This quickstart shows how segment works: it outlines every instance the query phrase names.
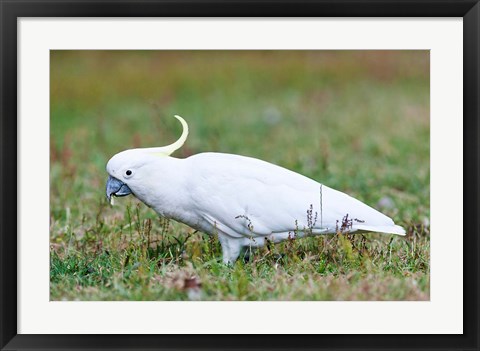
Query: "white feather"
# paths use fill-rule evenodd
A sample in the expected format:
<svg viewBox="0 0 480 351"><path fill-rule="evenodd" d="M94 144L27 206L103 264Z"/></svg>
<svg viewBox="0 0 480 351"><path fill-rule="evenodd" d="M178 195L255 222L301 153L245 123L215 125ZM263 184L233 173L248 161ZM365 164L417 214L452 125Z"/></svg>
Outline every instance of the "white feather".
<svg viewBox="0 0 480 351"><path fill-rule="evenodd" d="M393 220L376 210L350 196L297 173L264 161L249 157L220 153L202 153L183 159L179 159L167 156L160 157L136 149L125 151L114 156L107 165L107 170L110 175L128 185L134 195L161 215L184 223L194 228L219 237L222 247L224 262L231 262L236 260L243 246L262 246L266 238L277 242L293 236L302 236L306 234L322 234L344 232L367 231L405 235L404 229L394 224ZM128 178L123 175L128 168L134 174Z"/></svg>

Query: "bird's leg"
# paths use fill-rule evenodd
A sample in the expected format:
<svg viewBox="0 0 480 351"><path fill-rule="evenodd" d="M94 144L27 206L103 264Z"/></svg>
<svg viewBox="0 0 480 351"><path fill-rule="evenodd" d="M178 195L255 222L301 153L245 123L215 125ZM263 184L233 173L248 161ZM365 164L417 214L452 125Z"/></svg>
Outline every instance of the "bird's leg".
<svg viewBox="0 0 480 351"><path fill-rule="evenodd" d="M234 238L227 235L219 232L218 236L222 249L223 262L226 264L233 264L239 256L242 246L242 242L240 238Z"/></svg>

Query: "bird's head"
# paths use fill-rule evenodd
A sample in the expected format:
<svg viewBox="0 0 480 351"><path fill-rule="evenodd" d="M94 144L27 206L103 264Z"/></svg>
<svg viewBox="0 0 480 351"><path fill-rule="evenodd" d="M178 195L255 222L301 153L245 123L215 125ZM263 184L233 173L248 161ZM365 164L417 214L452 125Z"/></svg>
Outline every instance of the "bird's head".
<svg viewBox="0 0 480 351"><path fill-rule="evenodd" d="M109 175L106 186L106 196L110 203L113 203L113 196L125 196L131 194L138 196L143 190L147 184L147 181L158 158L167 157L182 146L186 140L188 135L188 126L185 120L181 116L174 116L181 122L183 129L182 134L178 140L172 144L162 147L142 148L126 150L115 155L108 161L106 168Z"/></svg>

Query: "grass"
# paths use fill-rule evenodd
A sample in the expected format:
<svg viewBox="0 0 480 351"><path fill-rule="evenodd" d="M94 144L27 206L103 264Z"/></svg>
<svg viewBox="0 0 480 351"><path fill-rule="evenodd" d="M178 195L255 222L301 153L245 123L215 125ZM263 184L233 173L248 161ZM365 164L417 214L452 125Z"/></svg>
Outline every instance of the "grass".
<svg viewBox="0 0 480 351"><path fill-rule="evenodd" d="M51 51L51 241L50 298L54 300L428 300L430 251L429 210L429 52L388 51L382 52L308 52L179 52ZM173 114L181 114L189 123L191 132L186 144L173 156L184 157L203 151L230 152L256 157L291 169L351 195L381 210L409 231L406 237L375 234L310 237L270 245L252 253L249 260L239 259L232 267L222 264L218 240L181 224L161 218L133 197L119 198L113 207L107 203L104 193L106 179L105 164L113 154L128 148L166 145L176 139L181 131Z"/></svg>

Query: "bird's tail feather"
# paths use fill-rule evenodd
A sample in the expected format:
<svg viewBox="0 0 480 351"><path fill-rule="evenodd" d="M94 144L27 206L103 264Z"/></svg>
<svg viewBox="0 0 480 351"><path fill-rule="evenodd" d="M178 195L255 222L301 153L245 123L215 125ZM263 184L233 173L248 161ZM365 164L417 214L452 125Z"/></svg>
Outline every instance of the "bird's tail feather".
<svg viewBox="0 0 480 351"><path fill-rule="evenodd" d="M354 225L353 228L354 229L371 232L385 233L392 234L403 235L401 236L406 235L405 229L398 225L392 224L394 225L380 226L375 226L363 225L359 224L361 225Z"/></svg>

